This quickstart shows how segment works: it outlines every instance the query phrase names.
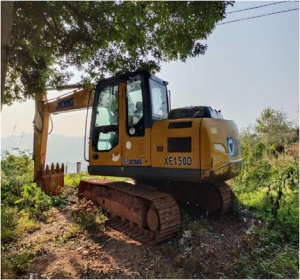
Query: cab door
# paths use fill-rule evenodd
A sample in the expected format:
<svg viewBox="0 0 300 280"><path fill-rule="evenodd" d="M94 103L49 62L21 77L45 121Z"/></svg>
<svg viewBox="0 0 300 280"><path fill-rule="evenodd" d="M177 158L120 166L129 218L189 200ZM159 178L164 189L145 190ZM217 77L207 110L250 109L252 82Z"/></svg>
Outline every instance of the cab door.
<svg viewBox="0 0 300 280"><path fill-rule="evenodd" d="M124 110L125 116L122 120L122 146L123 166L129 167L136 166L151 166L150 157L150 138L151 128L146 128L145 124L146 114L146 91L142 76L137 74L135 77L128 79L124 85L124 90L125 94L123 96L122 104L124 104Z"/></svg>
<svg viewBox="0 0 300 280"><path fill-rule="evenodd" d="M92 129L90 143L91 147L90 152L90 165L113 166L121 166L122 161L121 152L120 122L122 119L120 102L121 96L120 91L121 87L116 80L116 82L108 83L101 85L99 89L99 93L93 107Z"/></svg>

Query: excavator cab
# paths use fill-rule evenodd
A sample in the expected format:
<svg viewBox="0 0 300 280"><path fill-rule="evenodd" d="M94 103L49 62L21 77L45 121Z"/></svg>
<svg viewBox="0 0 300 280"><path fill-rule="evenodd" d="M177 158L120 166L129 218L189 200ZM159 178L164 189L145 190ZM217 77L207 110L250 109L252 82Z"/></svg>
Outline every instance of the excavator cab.
<svg viewBox="0 0 300 280"><path fill-rule="evenodd" d="M166 120L169 113L167 83L160 79L154 76L150 76L148 72L142 71L139 71L115 77L102 81L97 85L94 100L92 113L90 134L89 171L92 174L100 174L116 176L130 175L131 172L136 172L133 167L140 167L151 166L151 129L154 122L159 121ZM127 171L124 173L124 167Z"/></svg>

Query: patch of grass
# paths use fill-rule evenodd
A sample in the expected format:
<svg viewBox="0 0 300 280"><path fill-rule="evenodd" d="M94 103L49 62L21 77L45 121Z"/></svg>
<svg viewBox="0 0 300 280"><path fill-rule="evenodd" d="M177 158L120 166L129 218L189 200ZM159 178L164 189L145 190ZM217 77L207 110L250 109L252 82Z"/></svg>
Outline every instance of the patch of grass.
<svg viewBox="0 0 300 280"><path fill-rule="evenodd" d="M62 236L60 236L58 240L60 244L63 243L65 243L72 239L77 237L84 232L82 228L77 224L76 223L72 223L66 228Z"/></svg>
<svg viewBox="0 0 300 280"><path fill-rule="evenodd" d="M69 191L73 188L71 187L76 187L76 189L79 184L81 179L83 179L83 175L82 177L81 174L72 173L70 174L66 174L64 178L64 184L66 189L69 189ZM63 191L65 191L64 189Z"/></svg>
<svg viewBox="0 0 300 280"><path fill-rule="evenodd" d="M15 229L18 223L17 216L17 210L14 206L14 208L8 207L4 205L1 205L1 241L2 245L3 245L12 241L16 239L17 237L17 233Z"/></svg>
<svg viewBox="0 0 300 280"><path fill-rule="evenodd" d="M34 257L34 253L33 255L32 253L27 251L27 252L22 253L17 255L7 257L1 260L1 278L4 279L14 279L19 278L18 276L24 272L27 268Z"/></svg>
<svg viewBox="0 0 300 280"><path fill-rule="evenodd" d="M149 263L143 264L144 269L141 273L140 277L144 279L158 279L162 278L177 279L182 278L183 275L181 275L175 270L169 257L165 257L167 256L161 252L162 251L156 251L151 254L151 260Z"/></svg>
<svg viewBox="0 0 300 280"><path fill-rule="evenodd" d="M88 201L84 199L82 199L73 207L72 212L72 216L73 222L79 225L81 229L85 230L94 231L102 231L104 227L104 223L107 218L105 214L103 213L101 209L96 206L90 201Z"/></svg>
<svg viewBox="0 0 300 280"><path fill-rule="evenodd" d="M2 248L8 247L10 243L21 237L24 233L31 232L39 228L39 222L45 220L47 216L47 212L52 206L50 197L45 194L42 190L32 183L33 173L33 162L30 155L24 152L19 151L19 154L6 152L2 155L1 164L2 169L0 174L4 176L1 182L1 234Z"/></svg>
<svg viewBox="0 0 300 280"><path fill-rule="evenodd" d="M275 229L269 230L266 226L260 229L257 229L253 236L247 240L248 250L241 252L236 262L237 274L237 278L267 278L280 279L284 278L289 279L299 279L299 273L298 269L299 265L299 248L295 246L291 246L291 244L285 241L284 236L281 232Z"/></svg>
<svg viewBox="0 0 300 280"><path fill-rule="evenodd" d="M132 181L132 179L131 178L123 177L104 176L99 176L89 175L88 173L84 172L83 172L79 174L75 173L66 174L64 178L64 183L65 187L73 187L75 186L74 190L75 190L77 194L77 187L79 184L81 180L97 178L97 179L111 181L124 181L124 182L128 181Z"/></svg>
<svg viewBox="0 0 300 280"><path fill-rule="evenodd" d="M31 233L38 229L40 229L40 225L37 222L30 218L30 214L23 210L19 213L18 223L17 221L16 231L18 235L22 235L24 233Z"/></svg>
<svg viewBox="0 0 300 280"><path fill-rule="evenodd" d="M76 197L77 195L78 189L78 185L80 184L66 184L66 182L64 188L62 188L62 192L61 196L65 198L68 197Z"/></svg>
<svg viewBox="0 0 300 280"><path fill-rule="evenodd" d="M202 237L207 233L207 218L205 217L196 218L191 216L190 214L183 209L182 211L181 209L181 231L183 232L187 230L192 231L193 237L193 239L198 241Z"/></svg>
<svg viewBox="0 0 300 280"><path fill-rule="evenodd" d="M179 252L180 251L180 247L178 246L178 242L177 238L174 238L169 241L165 242L162 244L161 245L161 251L163 254L164 255L169 256L174 258Z"/></svg>

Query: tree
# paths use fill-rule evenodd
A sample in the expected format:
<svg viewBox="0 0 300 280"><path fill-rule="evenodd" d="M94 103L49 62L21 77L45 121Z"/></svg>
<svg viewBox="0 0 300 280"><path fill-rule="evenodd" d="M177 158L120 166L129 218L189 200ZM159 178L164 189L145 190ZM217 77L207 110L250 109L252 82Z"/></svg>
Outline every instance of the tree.
<svg viewBox="0 0 300 280"><path fill-rule="evenodd" d="M262 111L260 118L256 120L257 122L255 126L255 130L261 142L266 145L271 146L275 149L281 146L295 142L299 140L298 131L299 133L299 127L292 122L287 119L287 115L283 111L277 110L271 108L267 108Z"/></svg>
<svg viewBox="0 0 300 280"><path fill-rule="evenodd" d="M278 148L284 148L290 144L299 140L299 129L298 125L288 121L287 116L283 111L267 108L262 111L260 118L257 119L255 125L248 128L241 135L241 139L243 159L243 168L241 174L235 180L237 184L234 189L237 196L246 205L254 210L269 223L269 229L279 224L282 232L286 239L298 233L299 223L299 199L298 195L299 187L299 158L293 153L284 152Z"/></svg>
<svg viewBox="0 0 300 280"><path fill-rule="evenodd" d="M9 65L3 100L5 104L10 104L15 100L22 100L43 92L47 86L54 86L64 83L69 80L72 75L70 67L86 72L83 77L92 80L96 80L107 74L114 74L129 70L146 69L154 73L158 70L161 62L176 60L186 61L187 58L196 57L205 53L207 46L199 41L205 39L213 30L217 22L225 18L226 9L228 5L233 5L233 1L207 2L197 1L76 1L15 1L14 6L14 17L10 50Z"/></svg>
<svg viewBox="0 0 300 280"><path fill-rule="evenodd" d="M1 95L4 91L4 87L8 65L9 49L12 24L13 16L12 11L13 13L13 2L5 1L1 1ZM1 110L2 108L3 101L1 97Z"/></svg>

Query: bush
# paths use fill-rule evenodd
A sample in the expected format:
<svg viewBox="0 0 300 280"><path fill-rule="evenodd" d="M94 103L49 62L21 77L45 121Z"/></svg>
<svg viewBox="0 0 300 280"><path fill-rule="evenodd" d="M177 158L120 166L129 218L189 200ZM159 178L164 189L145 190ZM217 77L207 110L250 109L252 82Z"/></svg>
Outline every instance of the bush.
<svg viewBox="0 0 300 280"><path fill-rule="evenodd" d="M12 207L2 206L1 209L1 240L3 244L8 243L16 239L17 235L15 229L18 223L17 214L17 209L16 207Z"/></svg>
<svg viewBox="0 0 300 280"><path fill-rule="evenodd" d="M243 169L240 175L233 180L233 190L239 202L253 212L263 220L263 227L257 230L255 234L248 240L249 249L247 253L241 253L237 262L237 274L239 278L298 278L299 274L298 265L299 243L299 159L294 155L284 153L284 149L276 149L289 144L291 140L295 141L295 127L284 120L284 114L280 114L273 110L265 110L255 129L249 129L244 133L241 138L243 158ZM283 130L279 129L279 125L285 129L283 134ZM268 123L273 126L269 129L267 125Z"/></svg>
<svg viewBox="0 0 300 280"><path fill-rule="evenodd" d="M20 254L2 259L1 264L1 278L6 279L16 279L19 274L23 272L27 268L34 256L33 254L29 252L25 252Z"/></svg>
<svg viewBox="0 0 300 280"><path fill-rule="evenodd" d="M298 279L299 275L298 266L299 268L298 251L298 247L293 245L286 240L282 232L276 228L270 230L266 227L257 230L248 245L248 252L242 251L238 257L238 260L236 264L237 278L252 278L281 279Z"/></svg>
<svg viewBox="0 0 300 280"><path fill-rule="evenodd" d="M10 187L10 191L16 195L20 195L21 187L25 184L33 182L33 177L34 165L29 153L25 151L21 151L15 147L11 152L7 151L6 150L2 156L1 165L1 173L2 177L1 184L2 187Z"/></svg>
<svg viewBox="0 0 300 280"><path fill-rule="evenodd" d="M1 221L2 244L6 244L16 239L21 234L25 232L32 231L39 228L37 222L45 220L46 215L46 211L52 207L52 199L44 193L36 184L32 183L34 166L29 154L18 150L19 149L13 149L14 154L6 151L2 156L1 165L2 168L1 173L2 177L1 186Z"/></svg>

